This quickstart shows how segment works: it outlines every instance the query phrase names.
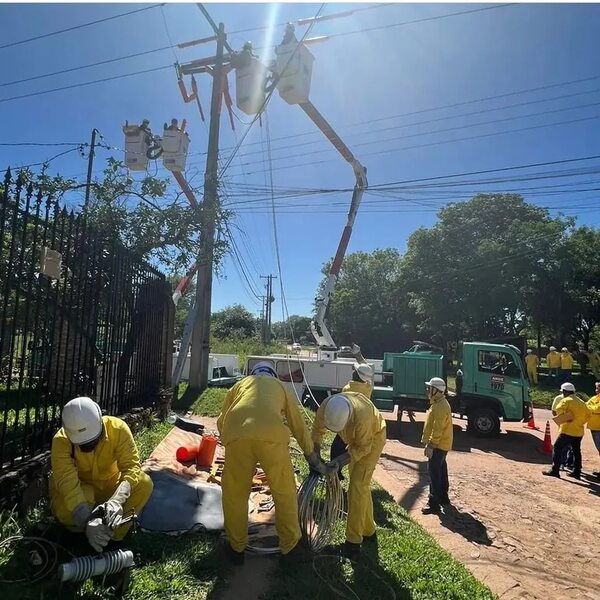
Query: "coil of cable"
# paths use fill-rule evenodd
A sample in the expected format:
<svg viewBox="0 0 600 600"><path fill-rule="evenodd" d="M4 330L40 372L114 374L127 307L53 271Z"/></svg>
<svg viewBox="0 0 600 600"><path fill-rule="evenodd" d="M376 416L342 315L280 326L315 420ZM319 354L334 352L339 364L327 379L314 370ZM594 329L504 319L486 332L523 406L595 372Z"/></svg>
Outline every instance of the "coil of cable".
<svg viewBox="0 0 600 600"><path fill-rule="evenodd" d="M319 552L332 542L336 526L343 518L344 512L343 490L336 474L326 476L310 473L303 482L298 492L299 517L302 534L310 549L315 552Z"/></svg>

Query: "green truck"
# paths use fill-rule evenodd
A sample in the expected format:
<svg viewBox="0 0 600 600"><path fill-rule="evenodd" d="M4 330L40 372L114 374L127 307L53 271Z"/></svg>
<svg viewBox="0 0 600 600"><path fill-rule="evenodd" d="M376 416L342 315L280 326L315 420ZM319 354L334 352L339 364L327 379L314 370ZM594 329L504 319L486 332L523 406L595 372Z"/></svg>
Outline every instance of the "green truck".
<svg viewBox="0 0 600 600"><path fill-rule="evenodd" d="M500 431L500 421L511 422L530 420L532 408L528 381L523 371L521 355L517 348L508 344L493 344L465 341L462 345L462 378L458 372L455 391L448 390L448 399L454 413L468 418L468 429L477 435L484 437L497 435ZM441 377L447 381L447 361L441 353L417 346L404 353L385 353L383 364L383 385L375 385L372 397L374 403L381 411L392 411L398 406L398 419L401 419L403 411L422 412L427 410L428 404L424 382L433 377Z"/></svg>

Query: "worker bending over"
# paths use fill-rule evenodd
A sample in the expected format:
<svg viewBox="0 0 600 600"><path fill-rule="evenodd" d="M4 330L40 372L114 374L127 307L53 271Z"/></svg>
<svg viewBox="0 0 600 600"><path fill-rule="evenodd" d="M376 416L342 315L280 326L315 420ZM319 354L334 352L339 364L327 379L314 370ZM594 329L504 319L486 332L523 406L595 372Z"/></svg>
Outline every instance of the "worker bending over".
<svg viewBox="0 0 600 600"><path fill-rule="evenodd" d="M430 406L427 416L422 436L421 443L425 445L424 453L428 460L428 469L430 480L428 504L421 510L423 514L439 513L441 505L451 504L448 496L449 486L447 463L447 453L452 449L453 439L453 426L451 408L445 396L446 386L444 380L438 377L434 377L425 383Z"/></svg>
<svg viewBox="0 0 600 600"><path fill-rule="evenodd" d="M590 411L583 400L576 395L574 385L566 381L561 386L563 398L553 403L552 411L558 416L565 414L566 420L559 424L559 434L553 446L552 467L549 471L543 471L544 475L560 478L560 468L563 463L566 449L571 446L573 454L573 471L566 474L579 480L582 466L581 443L584 433L584 427L590 415Z"/></svg>
<svg viewBox="0 0 600 600"><path fill-rule="evenodd" d="M529 382L537 385L538 381L538 372L539 360L537 356L533 353L532 349L527 349L525 360Z"/></svg>
<svg viewBox="0 0 600 600"><path fill-rule="evenodd" d="M225 451L225 461L221 483L225 530L229 541L230 558L234 564L242 564L248 537L248 502L257 463L264 469L275 506L277 532L279 537L279 547L286 563L295 555L289 555L297 546L301 538L298 514L296 482L289 450L290 430L302 449L311 467L321 473L325 472L325 466L315 452L308 428L300 412L297 400L277 378L276 373L268 362L260 362L252 369L251 374L234 385L226 395L217 425Z"/></svg>
<svg viewBox="0 0 600 600"><path fill-rule="evenodd" d="M376 532L370 486L373 473L386 441L386 423L370 400L361 393L353 392L344 392L327 397L317 411L313 424L312 437L317 455L325 432L329 430L339 435L346 447L346 451L327 464L328 473L334 474L342 467L349 464L348 511L346 530L346 541L342 549L343 555L349 559L359 554L363 538L373 538Z"/></svg>
<svg viewBox="0 0 600 600"><path fill-rule="evenodd" d="M121 520L134 513L138 516L152 494L153 485L150 477L141 470L139 455L129 427L122 419L109 416L103 417L99 405L88 397L80 397L67 402L62 411L62 427L53 438L51 452L50 498L52 511L57 520L74 532L84 532L90 544L96 551L101 552L110 540L122 540L130 528L130 523L120 525Z"/></svg>

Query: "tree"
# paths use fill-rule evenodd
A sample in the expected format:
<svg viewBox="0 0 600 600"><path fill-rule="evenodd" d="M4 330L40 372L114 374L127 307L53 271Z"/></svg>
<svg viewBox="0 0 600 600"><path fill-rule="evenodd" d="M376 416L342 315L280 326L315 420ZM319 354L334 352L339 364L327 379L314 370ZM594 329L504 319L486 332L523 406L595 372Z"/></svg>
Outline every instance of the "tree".
<svg viewBox="0 0 600 600"><path fill-rule="evenodd" d="M214 336L219 339L237 338L240 339L253 337L256 333L255 325L256 321L253 315L245 308L241 305L235 304L212 314L211 328Z"/></svg>
<svg viewBox="0 0 600 600"><path fill-rule="evenodd" d="M370 253L360 252L352 253L346 257L334 292L331 300L327 323L337 344L341 345L360 344L364 354L374 356L380 355L385 351L397 351L409 345L413 334L408 324L408 308L400 284L401 257L397 249L382 249ZM329 271L330 262L321 269L325 276ZM325 282L325 278L321 284L321 289Z"/></svg>
<svg viewBox="0 0 600 600"><path fill-rule="evenodd" d="M272 324L272 332L275 339L284 340L290 343L293 341L308 343L312 342L312 336L310 329L311 317L292 315L285 321L276 322Z"/></svg>
<svg viewBox="0 0 600 600"><path fill-rule="evenodd" d="M452 203L440 210L438 222L430 229L421 228L410 236L402 268L403 286L409 296L409 304L414 312L416 328L441 345L448 341L466 338L489 338L520 335L529 325L532 306L537 305L537 321L549 320L548 307L539 292L539 283L555 266L560 254L561 242L572 222L561 218L551 218L546 210L527 203L517 194L479 194L468 202Z"/></svg>

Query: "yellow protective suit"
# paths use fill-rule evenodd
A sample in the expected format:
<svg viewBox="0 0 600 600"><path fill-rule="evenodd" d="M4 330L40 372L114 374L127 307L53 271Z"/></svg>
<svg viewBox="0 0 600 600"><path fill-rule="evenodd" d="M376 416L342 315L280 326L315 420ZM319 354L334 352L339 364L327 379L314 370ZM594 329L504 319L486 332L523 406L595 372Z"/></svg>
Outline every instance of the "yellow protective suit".
<svg viewBox="0 0 600 600"><path fill-rule="evenodd" d="M373 505L370 485L373 473L386 441L386 423L372 402L362 394L354 392L344 392L352 404L352 413L346 427L338 434L346 445L351 458L349 469L350 478L348 492L348 516L346 530L346 541L355 544L361 544L364 536L372 536L376 530L373 512ZM326 431L324 419L324 412L327 401L326 399L317 410L312 429L313 443L320 444Z"/></svg>
<svg viewBox="0 0 600 600"><path fill-rule="evenodd" d="M583 437L584 433L584 427L589 418L590 412L585 402L575 395L570 395L565 397L559 402L554 409L557 415L569 412L573 415L573 420L559 425L559 433L575 437Z"/></svg>
<svg viewBox="0 0 600 600"><path fill-rule="evenodd" d="M600 381L600 355L595 351L589 351L589 365L592 372L597 381Z"/></svg>
<svg viewBox="0 0 600 600"><path fill-rule="evenodd" d="M342 393L351 392L360 393L370 400L373 390L373 384L366 382L360 382L351 380L346 384L342 390Z"/></svg>
<svg viewBox="0 0 600 600"><path fill-rule="evenodd" d="M444 394L436 394L428 412L422 436L421 443L435 449L439 449L447 452L452 449L453 439L453 426L451 408Z"/></svg>
<svg viewBox="0 0 600 600"><path fill-rule="evenodd" d="M79 504L86 502L92 508L108 500L122 481L129 481L132 493L122 509L126 516L132 508L138 515L151 496L153 484L149 476L142 471L138 451L128 425L121 419L105 415L103 419L104 428L99 443L92 452L84 453L70 442L62 427L53 438L51 450L51 472L49 485L51 508L54 515L62 524L74 531L82 531L73 524L72 512ZM121 541L130 528L130 524L117 528L113 538Z"/></svg>
<svg viewBox="0 0 600 600"><path fill-rule="evenodd" d="M295 475L289 452L290 429L306 456L315 450L307 426L302 416L296 399L278 379L266 376L247 376L230 389L224 400L222 411L216 423L225 449L225 461L222 479L222 499L226 534L233 551L242 552L247 545L248 531L248 500L257 463L264 469L275 505L276 525L281 553L286 555L296 546L301 537L298 516Z"/></svg>
<svg viewBox="0 0 600 600"><path fill-rule="evenodd" d="M566 370L571 370L573 366L574 362L573 357L570 352L560 352L560 368Z"/></svg>
<svg viewBox="0 0 600 600"><path fill-rule="evenodd" d="M547 364L549 369L556 369L561 367L561 355L556 351L552 351L547 354L546 359Z"/></svg>
<svg viewBox="0 0 600 600"><path fill-rule="evenodd" d="M586 404L590 414L587 424L587 428L592 431L596 431L600 430L600 394L592 397L588 400Z"/></svg>
<svg viewBox="0 0 600 600"><path fill-rule="evenodd" d="M529 381L535 384L539 383L538 382L538 375L537 370L539 365L539 361L538 357L534 354L526 354L525 361L527 369L527 373Z"/></svg>

